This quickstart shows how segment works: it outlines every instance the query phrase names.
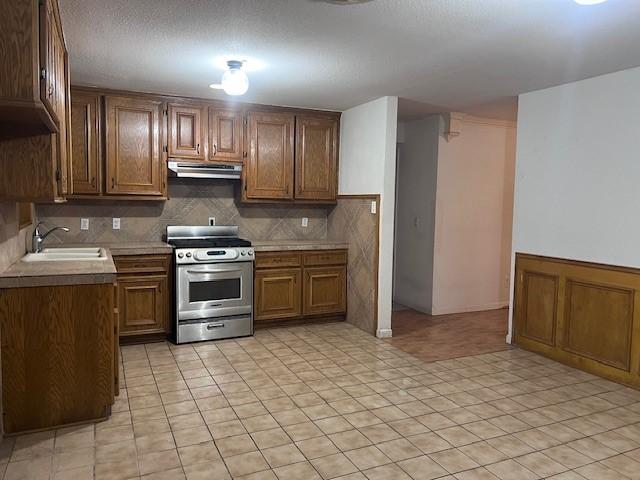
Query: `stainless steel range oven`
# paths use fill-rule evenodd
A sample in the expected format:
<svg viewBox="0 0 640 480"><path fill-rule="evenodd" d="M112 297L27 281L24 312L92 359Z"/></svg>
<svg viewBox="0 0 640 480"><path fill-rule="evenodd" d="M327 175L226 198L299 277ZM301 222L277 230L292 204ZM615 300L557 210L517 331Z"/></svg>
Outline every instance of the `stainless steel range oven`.
<svg viewBox="0 0 640 480"><path fill-rule="evenodd" d="M253 331L253 269L254 253L249 242L238 238L238 228L234 226L198 227L167 226L167 241L175 247L175 331L176 343L180 343L252 335Z"/></svg>

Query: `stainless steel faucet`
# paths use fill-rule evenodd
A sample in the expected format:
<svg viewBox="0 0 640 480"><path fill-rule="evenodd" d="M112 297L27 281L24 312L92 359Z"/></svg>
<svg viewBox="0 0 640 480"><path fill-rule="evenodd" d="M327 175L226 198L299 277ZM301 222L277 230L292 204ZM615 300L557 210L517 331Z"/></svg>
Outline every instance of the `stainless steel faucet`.
<svg viewBox="0 0 640 480"><path fill-rule="evenodd" d="M52 233L57 230L61 230L69 233L69 228L65 227L57 226L52 228L45 233L41 235L39 227L44 223L40 221L36 226L33 232L32 237L32 242L31 249L32 253L38 253L42 251L44 239Z"/></svg>

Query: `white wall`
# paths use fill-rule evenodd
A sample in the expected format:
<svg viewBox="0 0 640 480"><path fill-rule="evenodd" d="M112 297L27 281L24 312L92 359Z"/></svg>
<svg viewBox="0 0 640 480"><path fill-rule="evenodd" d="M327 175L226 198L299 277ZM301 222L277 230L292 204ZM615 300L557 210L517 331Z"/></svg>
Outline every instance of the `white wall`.
<svg viewBox="0 0 640 480"><path fill-rule="evenodd" d="M516 133L514 124L469 116L463 116L459 136L447 140L441 135L438 150L436 217L433 277L433 290L432 311L434 315L494 309L507 306L509 299L513 189Z"/></svg>
<svg viewBox="0 0 640 480"><path fill-rule="evenodd" d="M399 124L399 130L403 135L397 139L401 143L397 167L396 215L394 287L394 302L431 314L433 279L433 263L438 144L441 116L437 115L420 120Z"/></svg>
<svg viewBox="0 0 640 480"><path fill-rule="evenodd" d="M397 123L397 97L384 97L342 112L341 123L339 179L339 195L356 194L381 194L381 201L377 211L380 216L380 243L378 291L378 336L391 336L391 318L393 255L395 168L395 158Z"/></svg>
<svg viewBox="0 0 640 480"><path fill-rule="evenodd" d="M513 238L513 251L640 268L640 68L635 68L522 95L519 100L518 131Z"/></svg>

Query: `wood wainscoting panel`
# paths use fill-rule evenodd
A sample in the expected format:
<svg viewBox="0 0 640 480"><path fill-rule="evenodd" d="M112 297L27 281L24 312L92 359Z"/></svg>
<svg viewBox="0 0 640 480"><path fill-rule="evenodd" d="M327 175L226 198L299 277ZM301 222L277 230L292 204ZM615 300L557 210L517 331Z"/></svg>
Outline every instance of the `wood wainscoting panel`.
<svg viewBox="0 0 640 480"><path fill-rule="evenodd" d="M540 353L553 359L618 382L640 388L640 269L606 265L517 253L516 258L516 277L514 304L514 343L524 348Z"/></svg>
<svg viewBox="0 0 640 480"><path fill-rule="evenodd" d="M523 287L525 291L521 314L522 318L520 334L524 336L551 346L555 345L556 333L556 316L558 297L558 276L540 273L527 270L523 272Z"/></svg>
<svg viewBox="0 0 640 480"><path fill-rule="evenodd" d="M634 294L633 290L575 280L567 279L565 289L565 305L563 349L572 353L598 361L626 371L630 371L630 352L634 307Z"/></svg>

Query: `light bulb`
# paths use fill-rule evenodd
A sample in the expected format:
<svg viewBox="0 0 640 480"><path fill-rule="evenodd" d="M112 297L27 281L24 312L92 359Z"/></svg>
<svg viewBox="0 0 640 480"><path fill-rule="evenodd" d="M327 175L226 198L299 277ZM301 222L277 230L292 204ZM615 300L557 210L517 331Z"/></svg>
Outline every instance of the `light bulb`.
<svg viewBox="0 0 640 480"><path fill-rule="evenodd" d="M574 2L580 5L594 5L606 2L608 0L574 0Z"/></svg>
<svg viewBox="0 0 640 480"><path fill-rule="evenodd" d="M223 89L228 95L235 96L242 95L247 92L249 85L249 80L245 72L240 69L242 68L232 67L223 73L221 84Z"/></svg>

